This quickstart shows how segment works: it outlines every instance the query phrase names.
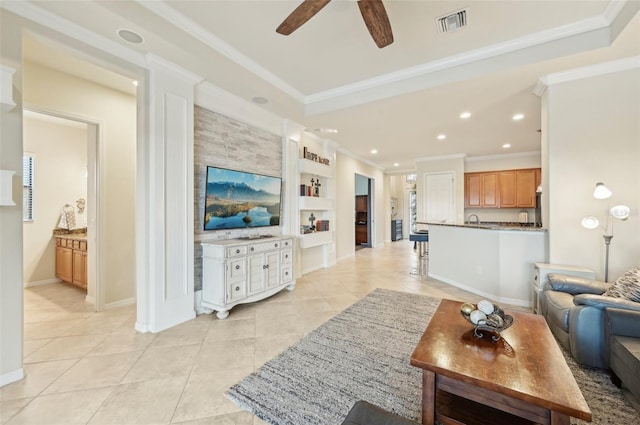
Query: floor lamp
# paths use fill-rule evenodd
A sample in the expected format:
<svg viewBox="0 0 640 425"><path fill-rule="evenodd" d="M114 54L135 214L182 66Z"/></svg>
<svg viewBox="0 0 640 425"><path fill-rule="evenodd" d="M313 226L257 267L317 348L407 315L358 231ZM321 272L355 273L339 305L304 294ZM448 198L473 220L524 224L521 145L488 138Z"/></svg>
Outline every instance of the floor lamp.
<svg viewBox="0 0 640 425"><path fill-rule="evenodd" d="M608 201L607 208L606 224L603 228L604 232L603 236L605 245L605 272L604 279L606 283L608 280L609 247L613 236L613 218L621 220L626 220L630 214L630 207L623 205L619 205L609 208L610 204L610 199L613 193L602 182L598 182L593 193L594 198ZM600 225L599 220L592 216L583 218L581 223L584 228L591 229L597 229Z"/></svg>

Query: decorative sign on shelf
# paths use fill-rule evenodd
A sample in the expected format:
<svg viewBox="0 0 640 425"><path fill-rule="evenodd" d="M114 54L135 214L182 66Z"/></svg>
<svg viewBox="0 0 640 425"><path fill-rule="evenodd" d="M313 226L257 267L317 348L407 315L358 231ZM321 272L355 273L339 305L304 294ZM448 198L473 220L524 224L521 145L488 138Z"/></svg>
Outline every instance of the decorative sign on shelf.
<svg viewBox="0 0 640 425"><path fill-rule="evenodd" d="M303 156L305 159L320 163L329 166L331 161L327 158L322 157L317 154L311 152L306 148L308 147L303 147Z"/></svg>

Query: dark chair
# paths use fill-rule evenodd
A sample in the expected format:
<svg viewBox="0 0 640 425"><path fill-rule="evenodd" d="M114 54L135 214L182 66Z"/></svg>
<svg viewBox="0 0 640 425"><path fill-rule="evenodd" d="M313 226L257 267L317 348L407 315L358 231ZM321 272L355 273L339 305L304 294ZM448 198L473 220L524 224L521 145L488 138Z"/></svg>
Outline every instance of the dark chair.
<svg viewBox="0 0 640 425"><path fill-rule="evenodd" d="M355 403L342 423L342 425L421 425L418 423L387 411L370 403L361 400Z"/></svg>

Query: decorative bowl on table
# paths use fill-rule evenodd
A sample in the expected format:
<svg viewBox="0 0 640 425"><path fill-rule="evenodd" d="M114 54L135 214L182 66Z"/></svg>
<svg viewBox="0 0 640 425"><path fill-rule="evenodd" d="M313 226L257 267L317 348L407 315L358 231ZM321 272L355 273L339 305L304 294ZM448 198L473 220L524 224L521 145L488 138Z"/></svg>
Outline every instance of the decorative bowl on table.
<svg viewBox="0 0 640 425"><path fill-rule="evenodd" d="M501 339L501 331L506 329L513 324L513 317L506 314L503 309L487 300L482 300L476 305L469 303L463 303L461 306L461 315L474 326L474 335L478 338L489 336L493 341L497 341Z"/></svg>

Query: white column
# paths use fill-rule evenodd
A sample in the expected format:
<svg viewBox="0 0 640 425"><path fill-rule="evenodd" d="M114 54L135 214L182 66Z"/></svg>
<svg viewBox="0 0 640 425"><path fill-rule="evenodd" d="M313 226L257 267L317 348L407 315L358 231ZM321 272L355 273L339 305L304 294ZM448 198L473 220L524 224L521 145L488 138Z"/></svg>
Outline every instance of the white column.
<svg viewBox="0 0 640 425"><path fill-rule="evenodd" d="M139 123L137 187L138 191L137 214L137 253L138 259L137 288L138 310L136 329L143 332L158 332L195 317L193 268L194 258L193 188L194 164L193 152L194 126L193 120L194 86L203 79L150 54L147 58L149 71L138 104L145 110L138 116L144 121Z"/></svg>

